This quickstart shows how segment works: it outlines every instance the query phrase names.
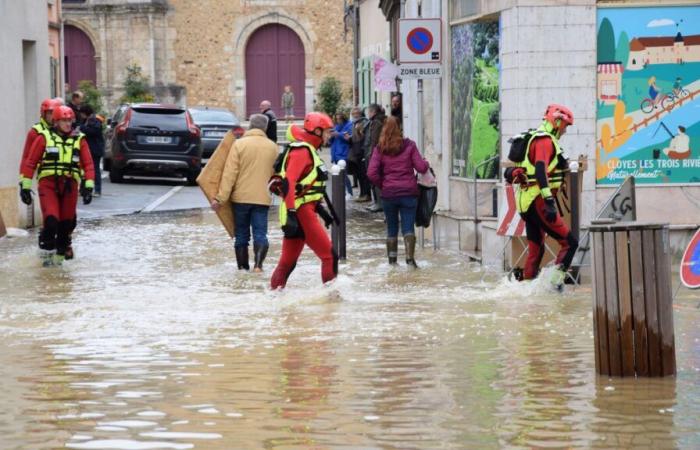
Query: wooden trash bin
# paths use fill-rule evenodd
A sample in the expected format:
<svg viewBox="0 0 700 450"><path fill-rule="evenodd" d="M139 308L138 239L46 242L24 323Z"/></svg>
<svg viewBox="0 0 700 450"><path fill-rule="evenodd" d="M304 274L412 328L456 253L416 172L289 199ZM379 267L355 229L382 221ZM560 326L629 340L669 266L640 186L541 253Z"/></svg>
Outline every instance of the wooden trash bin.
<svg viewBox="0 0 700 450"><path fill-rule="evenodd" d="M595 223L589 228L593 241L593 284L594 308L593 315L596 370L600 375L617 376L645 376L649 377L675 375L676 371L672 300L669 229L667 224L633 222Z"/></svg>

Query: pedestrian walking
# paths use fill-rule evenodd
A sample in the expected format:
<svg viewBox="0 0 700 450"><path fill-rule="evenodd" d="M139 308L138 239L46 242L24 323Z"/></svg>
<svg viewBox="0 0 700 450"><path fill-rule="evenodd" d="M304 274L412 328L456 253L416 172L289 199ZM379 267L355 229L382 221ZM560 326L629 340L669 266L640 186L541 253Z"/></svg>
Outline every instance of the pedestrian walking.
<svg viewBox="0 0 700 450"><path fill-rule="evenodd" d="M402 98L402 94L394 94L391 99L391 116L396 118L399 124L403 129L403 119Z"/></svg>
<svg viewBox="0 0 700 450"><path fill-rule="evenodd" d="M404 138L398 121L395 117L389 117L384 125L378 145L373 151L368 170L368 176L372 183L381 189L381 193L387 228L387 256L390 264L397 264L399 222L404 241L406 265L416 268L415 253L416 240L415 231L415 222L419 191L416 179L415 173L425 174L429 169L429 163L420 154L415 142L408 138Z"/></svg>
<svg viewBox="0 0 700 450"><path fill-rule="evenodd" d="M324 197L328 175L318 151L323 144L327 144L330 138L330 132L334 125L332 119L323 113L311 112L305 116L303 128L296 125L291 125L287 134L291 142L276 162L276 181L270 182L270 189L283 198L279 210L280 223L284 235L281 254L278 265L271 278L271 289L284 288L290 275L294 269L305 244L311 248L321 261L321 276L324 283L336 278L338 270L338 258L333 250L331 241L318 219L317 215L328 216L321 204Z"/></svg>
<svg viewBox="0 0 700 450"><path fill-rule="evenodd" d="M277 143L278 138L277 135L277 117L272 109L271 102L267 100L263 100L260 105L260 109L261 113L268 117L268 122L267 127L265 131L267 137L275 143Z"/></svg>
<svg viewBox="0 0 700 450"><path fill-rule="evenodd" d="M293 109L295 101L295 97L290 85L284 86L284 91L282 95L281 103L284 110L284 116L285 120L294 120L294 113Z"/></svg>
<svg viewBox="0 0 700 450"><path fill-rule="evenodd" d="M72 109L75 117L75 121L73 124L74 128L78 126L82 123L80 116L80 110L84 100L84 95L82 91L76 90L71 94L71 98L70 102L65 105Z"/></svg>
<svg viewBox="0 0 700 450"><path fill-rule="evenodd" d="M34 141L26 158L23 162L21 170L21 200L26 204L31 204L32 179L38 166L38 190L43 219L43 226L38 240L44 266L60 265L66 257L66 252L70 244L70 235L75 225L78 193L82 195L84 204L89 204L92 200L92 192L94 188L94 170L89 148L83 135L73 130L72 125L75 119L72 109L66 106L60 106L52 111L53 124L51 128L43 131ZM84 171L85 180L84 188L80 189L81 175Z"/></svg>
<svg viewBox="0 0 700 450"><path fill-rule="evenodd" d="M228 155L222 175L219 190L211 205L214 210L218 210L227 199L231 201L234 214L235 232L234 249L239 270L249 270L249 243L252 230L254 253L254 272L261 272L269 248L268 233L268 215L271 198L267 186L269 180L274 173L273 166L278 154L277 145L267 137L265 131L268 126L268 116L261 114L255 114L250 117L249 130L240 138L235 141Z"/></svg>
<svg viewBox="0 0 700 450"><path fill-rule="evenodd" d="M341 160L347 163L349 154L352 129L352 124L347 118L344 112L340 111L335 114L335 125L331 133L330 144L331 142L331 160L333 164L337 164ZM345 175L346 199L348 200L352 198L352 184L346 171Z"/></svg>
<svg viewBox="0 0 700 450"><path fill-rule="evenodd" d="M369 121L367 130L365 134L364 151L365 164L369 164L373 150L378 144L382 128L386 119L386 115L384 110L379 104L371 104L368 108L368 113ZM378 212L383 210L380 189L375 184L371 190L374 203L367 208L373 212Z"/></svg>
<svg viewBox="0 0 700 450"><path fill-rule="evenodd" d="M565 106L552 104L547 107L542 124L534 131L526 145L524 158L517 168L509 168L505 174L506 181L516 184L516 197L517 209L526 225L526 235L528 243L528 255L524 269L516 268L513 272L517 280L527 280L536 278L545 250L545 234L551 235L559 244L560 250L555 261L556 267L549 282L557 288L561 290L567 272L578 247L578 242L571 232L558 211L556 197L558 190L564 182L565 173L568 169L568 162L563 156L559 141L566 131L568 126L573 125L574 119L572 112Z"/></svg>
<svg viewBox="0 0 700 450"><path fill-rule="evenodd" d="M348 159L350 170L357 178L360 190L357 202L369 202L371 198L370 194L371 188L367 175L367 165L364 154L364 142L369 120L362 114L362 110L358 107L352 109L352 129L351 144Z"/></svg>
<svg viewBox="0 0 700 450"><path fill-rule="evenodd" d="M82 124L79 129L84 135L89 147L93 163L95 175L95 184L94 197L100 197L102 192L101 189L102 185L101 170L101 160L104 156L105 147L104 130L104 118L95 114L94 109L89 105L85 104L81 106Z"/></svg>

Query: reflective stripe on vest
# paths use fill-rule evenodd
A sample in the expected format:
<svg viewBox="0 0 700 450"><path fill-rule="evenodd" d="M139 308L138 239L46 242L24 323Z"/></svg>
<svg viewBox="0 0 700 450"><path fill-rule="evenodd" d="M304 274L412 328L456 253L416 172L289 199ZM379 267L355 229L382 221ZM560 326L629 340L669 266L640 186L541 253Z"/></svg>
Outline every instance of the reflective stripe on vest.
<svg viewBox="0 0 700 450"><path fill-rule="evenodd" d="M324 198L324 194L326 190L326 180L318 180L318 171L325 172L325 166L314 147L310 144L303 142L295 142L290 144L283 159L281 171L278 174L282 179L286 178L287 161L290 153L296 149L307 149L312 157L313 167L294 187L290 186L289 189L295 189L295 203L294 208L299 209L303 204L320 201ZM283 199L280 205L279 212L279 220L281 225L285 225L287 217L287 208L286 203Z"/></svg>
<svg viewBox="0 0 700 450"><path fill-rule="evenodd" d="M555 153L547 168L547 173L550 189L556 189L560 187L564 180L564 171L557 168L559 157L562 153L558 140L546 126L548 123L540 126L532 135L527 145L527 153L523 162L517 165L525 169L528 182L525 188L518 186L516 188L516 200L518 212L523 213L527 211L532 203L541 193L540 187L536 180L535 174L536 170L535 165L530 162L530 156L531 146L535 139L541 137L549 137L555 148Z"/></svg>
<svg viewBox="0 0 700 450"><path fill-rule="evenodd" d="M64 138L60 135L52 130L46 130L41 133L44 137L46 142L45 149L39 167L38 180L48 176L66 176L73 177L76 181L80 182L81 177L80 156L80 149L81 141L84 135L71 136Z"/></svg>

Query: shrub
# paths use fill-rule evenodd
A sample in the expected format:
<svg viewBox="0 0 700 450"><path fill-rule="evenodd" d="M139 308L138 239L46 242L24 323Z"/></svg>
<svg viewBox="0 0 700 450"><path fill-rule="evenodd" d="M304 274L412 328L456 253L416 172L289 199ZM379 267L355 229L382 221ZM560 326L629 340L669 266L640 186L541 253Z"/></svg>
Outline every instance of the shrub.
<svg viewBox="0 0 700 450"><path fill-rule="evenodd" d="M124 85L125 93L120 99L120 103L129 103L150 102L154 102L154 97L150 90L149 81L148 77L142 74L142 68L137 64L132 64L126 67L127 76Z"/></svg>
<svg viewBox="0 0 700 450"><path fill-rule="evenodd" d="M84 95L83 104L87 104L93 109L96 114L104 114L103 105L102 94L90 80L83 80L78 82L78 90L82 91Z"/></svg>
<svg viewBox="0 0 700 450"><path fill-rule="evenodd" d="M320 106L322 111L332 116L338 110L341 103L342 96L341 85L337 79L333 77L326 77L321 82L318 95L320 100Z"/></svg>

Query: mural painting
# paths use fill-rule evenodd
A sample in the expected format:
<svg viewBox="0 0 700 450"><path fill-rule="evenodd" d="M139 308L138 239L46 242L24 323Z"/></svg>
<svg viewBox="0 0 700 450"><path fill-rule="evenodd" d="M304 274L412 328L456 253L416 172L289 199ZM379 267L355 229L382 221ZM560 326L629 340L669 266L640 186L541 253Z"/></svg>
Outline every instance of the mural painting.
<svg viewBox="0 0 700 450"><path fill-rule="evenodd" d="M629 175L635 175L638 184L677 184L700 183L700 7L640 7L636 8L598 8L597 61L597 113L596 178L598 184L618 184Z"/></svg>

